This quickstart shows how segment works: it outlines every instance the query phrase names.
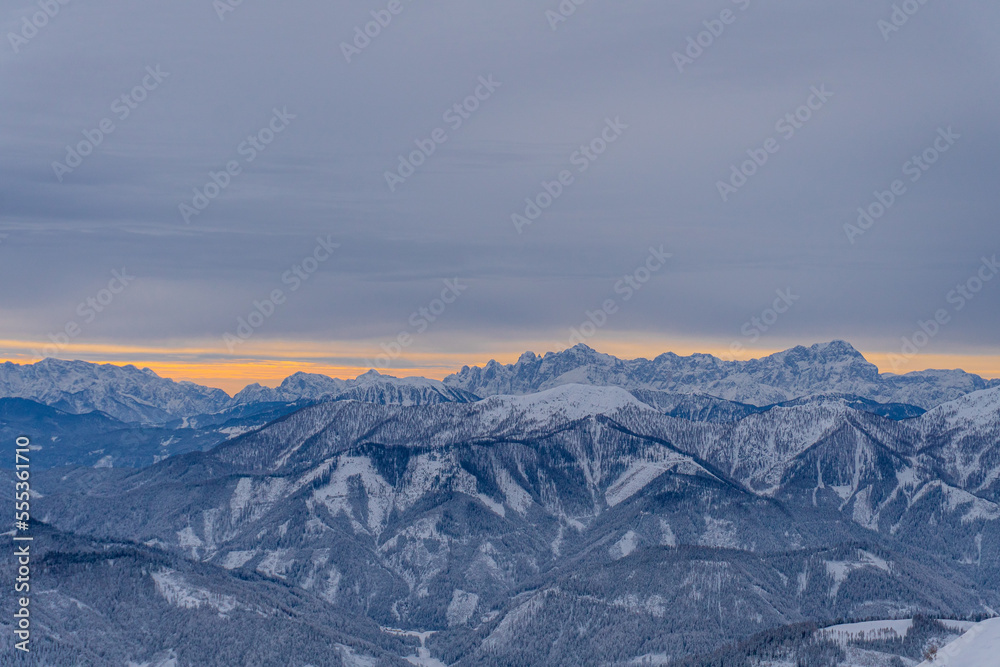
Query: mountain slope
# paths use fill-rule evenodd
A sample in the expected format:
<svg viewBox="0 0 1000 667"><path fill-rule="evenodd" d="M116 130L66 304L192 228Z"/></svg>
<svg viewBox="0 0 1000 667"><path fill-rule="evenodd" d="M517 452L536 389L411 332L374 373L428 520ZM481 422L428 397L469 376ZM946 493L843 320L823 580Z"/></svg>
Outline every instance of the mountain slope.
<svg viewBox="0 0 1000 667"><path fill-rule="evenodd" d="M993 618L978 623L957 639L937 651L937 658L923 662L919 667L930 667L947 664L951 667L984 667L996 663L1000 652L1000 618Z"/></svg>
<svg viewBox="0 0 1000 667"><path fill-rule="evenodd" d="M1000 387L971 393L956 400L939 406L922 417L919 422L924 442L922 454L939 464L946 478L956 485L996 502L1000 502L1000 406Z"/></svg>
<svg viewBox="0 0 1000 667"><path fill-rule="evenodd" d="M24 434L31 438L32 469L37 470L68 465L107 467L144 467L173 455L210 448L228 439L255 429L301 408L301 404L254 404L253 409L243 406L212 415L186 418L163 425L155 425L120 421L100 412L70 413L26 399L3 397L0 401L0 439L11 442ZM11 459L0 461L0 468L12 468L15 462Z"/></svg>
<svg viewBox="0 0 1000 667"><path fill-rule="evenodd" d="M398 639L384 633L367 618L344 615L307 592L247 571L239 574L127 541L102 541L60 532L35 522L33 532L31 595L32 651L27 659L18 659L9 613L0 620L0 646L6 665L118 667L137 664L230 666L235 665L269 665L354 667L358 664L401 667L410 664L397 656L413 652ZM3 559L0 569L11 581L14 577L14 559Z"/></svg>
<svg viewBox="0 0 1000 667"><path fill-rule="evenodd" d="M835 399L774 408L731 423L693 422L666 416L622 389L565 384L530 396L494 396L478 402L406 406L341 401L311 406L206 452L172 458L140 471L80 471L38 476L37 511L61 528L111 539L131 538L233 570L257 572L311 592L342 611L370 616L383 625L441 631L430 646L440 657L475 664L522 664L525 647L557 647L543 659L548 664L596 664L596 655L621 661L644 653L682 655L788 623L923 612L962 615L1000 608L1000 507L941 478L931 458L920 453L937 434L933 414L901 422L856 410ZM1000 411L990 394L975 403L985 415ZM595 621L571 642L575 619ZM620 631L621 641L601 643L598 632ZM719 607L740 611L735 618L717 619ZM683 609L690 622L666 612Z"/></svg>

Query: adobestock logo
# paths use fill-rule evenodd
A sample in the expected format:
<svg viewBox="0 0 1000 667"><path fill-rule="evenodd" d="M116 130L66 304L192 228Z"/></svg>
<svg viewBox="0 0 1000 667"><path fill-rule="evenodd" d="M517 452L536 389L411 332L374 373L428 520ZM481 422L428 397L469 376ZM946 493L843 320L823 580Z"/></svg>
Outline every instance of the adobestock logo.
<svg viewBox="0 0 1000 667"><path fill-rule="evenodd" d="M246 316L239 316L236 321L235 334L226 331L221 338L230 353L235 352L237 346L247 341L275 314L279 307L286 303L288 295L281 288L274 288L264 298L252 300L252 308ZM321 265L330 259L340 244L332 241L331 235L316 238L317 243L311 253L282 273L280 282L288 287L288 293L296 292L317 272Z"/></svg>
<svg viewBox="0 0 1000 667"><path fill-rule="evenodd" d="M775 290L776 297L770 307L763 309L759 314L752 317L740 327L740 332L751 344L755 343L777 323L781 316L787 313L801 297L793 293L790 287ZM745 349L744 343L738 340L732 342L728 350L727 361L734 361L737 355Z"/></svg>
<svg viewBox="0 0 1000 667"><path fill-rule="evenodd" d="M53 161L52 166L55 175L59 182L63 182L64 176L71 173L83 163L84 159L90 155L102 144L106 137L111 135L117 128L114 120L108 116L99 121L93 129L86 129L81 132L85 138L74 145L67 145L64 161ZM145 67L146 74L139 83L129 91L116 98L110 105L110 110L120 122L126 120L138 106L148 98L150 93L158 88L171 74L161 70L160 65Z"/></svg>
<svg viewBox="0 0 1000 667"><path fill-rule="evenodd" d="M384 175L389 190L393 192L417 171L437 150L438 146L448 141L450 137L445 128L439 127L429 133L427 138L414 140L416 149L407 155L399 154L396 171L385 170ZM492 74L478 77L478 84L470 95L446 109L442 115L443 121L448 124L452 131L458 131L480 107L482 103L490 99L503 84L495 80Z"/></svg>
<svg viewBox="0 0 1000 667"><path fill-rule="evenodd" d="M874 200L867 205L857 209L858 215L856 224L846 223L844 229L847 239L852 245L856 243L856 239L873 227L908 191L907 183L900 179L896 179L890 184L888 189L883 191L874 190ZM935 140L919 154L913 156L901 166L902 174L908 177L909 183L915 183L938 162L942 155L950 150L961 136L953 131L952 126L945 128L938 128Z"/></svg>
<svg viewBox="0 0 1000 667"><path fill-rule="evenodd" d="M40 9L29 16L27 15L22 17L19 33L9 32L8 39L15 54L19 54L22 47L28 44L31 39L38 35L39 31L48 25L51 19L60 13L62 6L69 4L70 0L39 0L35 3Z"/></svg>
<svg viewBox="0 0 1000 667"><path fill-rule="evenodd" d="M544 211L553 205L575 181L573 173L568 169L561 170L553 181L541 181L542 190L533 197L526 198L524 212L511 214L511 220L518 234L523 233L525 227L529 226L539 219ZM604 127L598 135L570 155L569 160L571 166L575 166L578 173L586 172L610 146L618 140L629 126L621 121L617 115L614 119L606 118Z"/></svg>
<svg viewBox="0 0 1000 667"><path fill-rule="evenodd" d="M226 14L234 12L237 8L243 4L243 0L213 0L213 6L221 23L223 20L224 22Z"/></svg>
<svg viewBox="0 0 1000 667"><path fill-rule="evenodd" d="M178 204L179 213L186 224L191 224L192 218L199 215L230 186L236 176L242 173L243 167L238 159L233 159L226 162L223 168L218 171L209 171L209 179L201 188L195 187L191 201ZM250 135L236 147L236 153L243 158L243 162L247 164L252 163L290 124L297 116L288 112L286 106L280 110L274 107L272 117L269 122L255 133Z"/></svg>
<svg viewBox="0 0 1000 667"><path fill-rule="evenodd" d="M762 143L762 147L749 149L745 152L749 158L740 163L731 165L731 174L727 181L718 180L716 186L723 202L728 202L730 197L744 187L754 175L769 162L770 158L780 150L781 142L774 137L770 137ZM775 130L785 142L792 139L818 111L822 109L833 95L824 85L811 87L805 103L778 119L775 125Z"/></svg>
<svg viewBox="0 0 1000 667"><path fill-rule="evenodd" d="M444 288L440 291L440 296L432 300L425 306L420 307L409 316L408 321L410 328L401 330L391 342L379 344L384 353L375 356L374 361L366 358L365 362L368 368L379 369L387 369L393 360L401 356L404 350L413 344L416 336L422 334L445 313L449 306L457 301L469 286L461 284L459 277L443 281Z"/></svg>
<svg viewBox="0 0 1000 667"><path fill-rule="evenodd" d="M363 25L355 26L353 38L350 42L342 41L340 47L347 63L350 64L355 57L360 54L371 45L372 41L380 35L384 29L389 27L395 17L402 13L405 8L401 0L390 0L384 9L374 10L370 12L373 20L369 21Z"/></svg>
<svg viewBox="0 0 1000 667"><path fill-rule="evenodd" d="M630 301L666 264L673 254L664 251L664 245L657 247L650 246L645 260L631 272L620 277L613 285L614 293L621 296L621 303ZM602 301L598 309L584 311L585 319L579 324L569 329L568 347L585 342L597 334L600 329L607 325L611 316L619 312L621 306L616 298L609 298ZM558 343L555 349L562 349Z"/></svg>
<svg viewBox="0 0 1000 667"><path fill-rule="evenodd" d="M953 314L958 313L968 306L989 283L1000 274L1000 265L996 253L990 257L982 257L980 267L965 280L959 283L945 295L945 300L952 308L938 308L927 320L918 320L916 329L909 335L901 337L901 346L898 354L888 356L894 372L904 366L933 340L953 319Z"/></svg>
<svg viewBox="0 0 1000 667"><path fill-rule="evenodd" d="M550 9L545 11L544 15L552 31L556 31L561 23L565 23L570 17L574 15L579 7L585 4L586 0L561 0L555 10Z"/></svg>
<svg viewBox="0 0 1000 667"><path fill-rule="evenodd" d="M881 33L885 42L888 42L891 36L895 33L900 31L909 21L913 17L927 4L928 0L905 0L901 3L892 5L892 11L888 20L881 19L877 22L877 26Z"/></svg>
<svg viewBox="0 0 1000 667"><path fill-rule="evenodd" d="M106 286L82 301L76 307L75 312L83 324L91 324L104 312L108 309L117 298L135 280L135 276L128 273L124 267L120 270L111 270L111 277ZM42 358L55 356L68 347L74 339L80 336L83 331L82 324L75 319L71 319L57 332L47 334L51 344L39 349L33 349L32 353L35 357Z"/></svg>
<svg viewBox="0 0 1000 667"><path fill-rule="evenodd" d="M687 36L687 47L682 51L674 51L673 59L679 72L683 74L687 66L692 65L723 35L729 25L734 24L738 16L733 10L727 8L721 11L717 18L709 19L702 22L705 29L694 36ZM732 0L733 4L737 5L740 11L745 11L751 6L751 0Z"/></svg>

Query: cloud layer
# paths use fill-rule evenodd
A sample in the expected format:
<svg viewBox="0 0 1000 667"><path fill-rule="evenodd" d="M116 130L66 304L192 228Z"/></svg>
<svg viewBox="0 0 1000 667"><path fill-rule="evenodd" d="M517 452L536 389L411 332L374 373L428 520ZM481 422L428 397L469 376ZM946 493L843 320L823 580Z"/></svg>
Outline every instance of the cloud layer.
<svg viewBox="0 0 1000 667"><path fill-rule="evenodd" d="M817 6L750 0L702 2L435 2L269 3L185 0L136 4L117 0L59 2L9 5L1 16L0 86L6 92L0 161L1 340L46 342L74 322L80 330L71 341L145 345L198 341L228 354L224 340L278 289L286 299L252 329L255 341L310 341L376 353L405 333L412 337L399 354L470 349L497 341L563 341L610 298L618 306L586 341L593 346L622 337L737 342L751 350L840 338L891 353L943 308L951 316L919 351L995 353L1000 317L1000 278L984 281L960 309L948 298L1000 250L997 123L1000 8L988 2L905 3L848 1ZM136 279L104 305L99 302L114 272L125 270ZM639 280L651 247L673 255L664 267ZM796 294L794 304L768 325L778 289ZM341 245L310 272L314 250L323 238ZM445 280L467 284L458 299L438 307ZM619 285L630 276L640 286L627 301ZM91 318L80 311L89 298L103 307ZM954 138L945 152L934 148L941 131Z"/></svg>

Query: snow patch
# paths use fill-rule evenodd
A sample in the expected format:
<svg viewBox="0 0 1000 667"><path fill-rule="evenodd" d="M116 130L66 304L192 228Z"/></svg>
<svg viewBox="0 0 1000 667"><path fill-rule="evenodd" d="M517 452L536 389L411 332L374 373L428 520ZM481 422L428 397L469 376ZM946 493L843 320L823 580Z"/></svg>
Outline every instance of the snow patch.
<svg viewBox="0 0 1000 667"><path fill-rule="evenodd" d="M455 589L453 595L446 612L446 617L449 627L465 624L472 617L479 602L479 598L477 594Z"/></svg>
<svg viewBox="0 0 1000 667"><path fill-rule="evenodd" d="M234 551L227 553L221 563L222 568L229 570L240 568L257 555L257 550L250 550L248 551Z"/></svg>
<svg viewBox="0 0 1000 667"><path fill-rule="evenodd" d="M624 536L609 549L609 555L614 561L626 557L635 551L638 546L638 535L630 529Z"/></svg>
<svg viewBox="0 0 1000 667"><path fill-rule="evenodd" d="M674 466L686 460L683 456L669 456L663 460L657 461L634 461L625 472L613 483L609 486L605 493L605 499L609 507L613 507L632 497L665 472L672 470Z"/></svg>
<svg viewBox="0 0 1000 667"><path fill-rule="evenodd" d="M849 577L852 572L868 567L891 573L892 569L892 564L867 551L858 550L858 558L854 561L823 561L828 575L835 581L829 592L831 598L836 597L842 584Z"/></svg>
<svg viewBox="0 0 1000 667"><path fill-rule="evenodd" d="M197 535L191 526L188 526L182 530L176 532L179 548L190 550L193 558L198 559L198 550L203 546L203 542Z"/></svg>
<svg viewBox="0 0 1000 667"><path fill-rule="evenodd" d="M204 606L210 607L219 612L220 617L224 617L238 606L235 599L231 596L211 592L205 589L191 586L183 576L173 570L165 569L151 575L158 593L170 604L177 607L189 609L195 609Z"/></svg>
<svg viewBox="0 0 1000 667"><path fill-rule="evenodd" d="M287 571L295 562L293 558L289 558L288 554L292 552L292 549L265 550L265 556L257 566L256 570L265 575L284 579Z"/></svg>
<svg viewBox="0 0 1000 667"><path fill-rule="evenodd" d="M735 527L732 521L721 519L717 519L706 515L704 518L706 527L704 532L699 539L699 545L720 548L740 548L741 544L738 539Z"/></svg>
<svg viewBox="0 0 1000 667"><path fill-rule="evenodd" d="M345 667L377 667L378 663L378 659L373 657L357 653L354 649L343 644L334 644L335 648L339 651L340 657L342 662Z"/></svg>
<svg viewBox="0 0 1000 667"><path fill-rule="evenodd" d="M677 546L677 540L670 525L666 520L661 518L660 523L661 534L660 545L670 547L672 548Z"/></svg>

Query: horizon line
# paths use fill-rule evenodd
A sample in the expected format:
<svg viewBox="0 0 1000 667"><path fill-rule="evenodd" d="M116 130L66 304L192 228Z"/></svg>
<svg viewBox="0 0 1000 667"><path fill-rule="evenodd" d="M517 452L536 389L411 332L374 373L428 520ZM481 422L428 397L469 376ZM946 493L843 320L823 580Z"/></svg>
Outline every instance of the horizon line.
<svg viewBox="0 0 1000 667"><path fill-rule="evenodd" d="M513 364L523 355L530 352L540 358L564 352L576 346L539 353L532 352L529 344L519 352L510 350L486 355L482 352L456 353L429 353L402 355L386 366L358 364L362 359L355 356L330 357L326 354L291 354L302 350L284 350L285 354L267 354L237 357L209 354L215 350L88 345L74 347L87 348L91 351L43 358L21 354L1 356L0 362L28 366L47 359L149 369L160 377L178 382L189 382L221 390L232 396L253 383L273 388L298 371L347 380L354 379L372 370L389 377L422 377L439 381L465 367L483 367L491 361L505 365ZM906 368L886 368L899 363L898 353L866 352L841 339L832 339L825 342L763 350L745 350L736 356L713 345L705 345L699 350L687 345L677 345L683 352L663 351L651 355L646 351L652 345L609 342L601 350L586 342L582 344L600 354L605 354L622 360L653 359L668 353L683 357L706 355L728 362L762 359L798 347L806 348L838 342L846 343L882 374L904 375L912 372L942 370L964 371L988 380L1000 378L1000 355L961 353L941 354L921 353L908 358ZM22 347L13 341L0 341L0 350ZM922 368L916 366L918 359L930 364Z"/></svg>

